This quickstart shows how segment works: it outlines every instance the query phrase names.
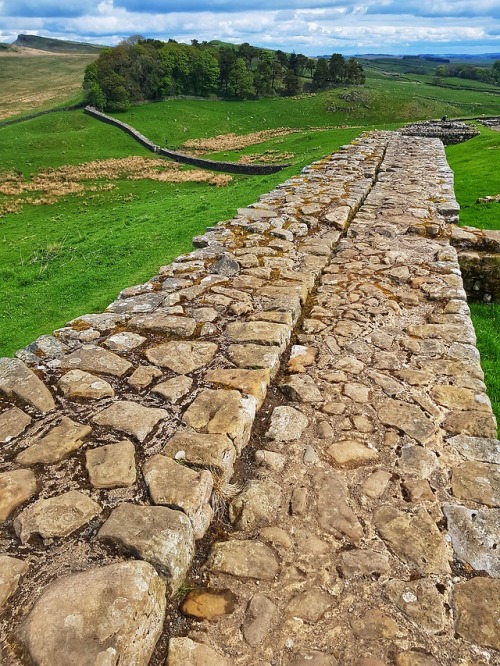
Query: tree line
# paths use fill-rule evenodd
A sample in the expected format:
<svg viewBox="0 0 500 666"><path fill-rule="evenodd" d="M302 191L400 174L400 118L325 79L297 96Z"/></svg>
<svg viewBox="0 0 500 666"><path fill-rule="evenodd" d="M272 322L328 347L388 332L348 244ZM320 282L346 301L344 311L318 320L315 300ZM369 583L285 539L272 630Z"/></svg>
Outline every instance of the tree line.
<svg viewBox="0 0 500 666"><path fill-rule="evenodd" d="M323 90L333 85L344 84L362 84L365 79L362 66L353 58L346 60L341 54L333 54L330 59L312 59L302 54L288 54L280 50L271 51L254 47L247 43L234 47L193 40L190 45L171 40L167 42L135 36L121 42L117 47L103 49L97 60L86 67L83 85L87 102L101 110L119 111L126 110L134 102L162 99L169 96L188 95L207 97L214 95L235 99L252 99L276 95L295 96L305 90Z"/></svg>
<svg viewBox="0 0 500 666"><path fill-rule="evenodd" d="M438 81L443 78L454 77L471 80L500 85L500 60L496 60L493 64L491 68L487 67L480 67L468 64L451 64L438 66L435 71L435 77Z"/></svg>

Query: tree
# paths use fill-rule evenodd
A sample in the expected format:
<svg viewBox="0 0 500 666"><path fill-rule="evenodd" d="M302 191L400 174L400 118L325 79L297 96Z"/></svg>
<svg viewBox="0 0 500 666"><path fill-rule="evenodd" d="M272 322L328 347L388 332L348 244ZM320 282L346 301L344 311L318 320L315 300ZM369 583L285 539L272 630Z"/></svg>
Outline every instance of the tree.
<svg viewBox="0 0 500 666"><path fill-rule="evenodd" d="M219 50L219 90L228 93L228 89L230 73L235 64L237 56L235 50L229 47L221 47Z"/></svg>
<svg viewBox="0 0 500 666"><path fill-rule="evenodd" d="M219 64L217 59L209 49L203 49L191 53L191 59L189 77L192 85L193 91L195 95L207 96L216 91L219 78Z"/></svg>
<svg viewBox="0 0 500 666"><path fill-rule="evenodd" d="M327 60L323 58L319 58L317 62L312 81L313 83L313 88L316 90L324 90L327 86L329 79L329 68Z"/></svg>
<svg viewBox="0 0 500 666"><path fill-rule="evenodd" d="M493 64L492 69L493 78L494 78L496 82L500 85L500 60L496 60Z"/></svg>
<svg viewBox="0 0 500 666"><path fill-rule="evenodd" d="M301 85L299 77L295 73L293 69L288 69L284 77L284 96L294 96L300 93L301 89Z"/></svg>
<svg viewBox="0 0 500 666"><path fill-rule="evenodd" d="M274 84L273 57L271 53L264 51L262 51L257 65L257 69L254 75L254 84L256 92L258 96L267 96L272 94L274 90Z"/></svg>
<svg viewBox="0 0 500 666"><path fill-rule="evenodd" d="M345 75L345 71L346 63L344 58L341 54L335 53L331 57L329 63L330 79L335 83L339 83L344 81Z"/></svg>
<svg viewBox="0 0 500 666"><path fill-rule="evenodd" d="M229 74L228 81L228 87L234 96L242 99L246 99L254 96L255 92L252 73L247 68L244 58L237 58Z"/></svg>
<svg viewBox="0 0 500 666"><path fill-rule="evenodd" d="M363 84L365 81L365 76L363 68L356 60L355 58L350 58L345 65L345 82L352 84Z"/></svg>
<svg viewBox="0 0 500 666"><path fill-rule="evenodd" d="M308 58L307 63L304 70L308 70L311 78L313 77L316 66L316 62L314 59Z"/></svg>

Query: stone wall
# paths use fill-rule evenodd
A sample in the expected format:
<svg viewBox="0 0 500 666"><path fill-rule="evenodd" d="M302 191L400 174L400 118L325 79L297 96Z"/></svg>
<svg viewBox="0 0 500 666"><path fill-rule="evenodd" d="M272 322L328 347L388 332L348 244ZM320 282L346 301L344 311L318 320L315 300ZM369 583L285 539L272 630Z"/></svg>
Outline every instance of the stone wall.
<svg viewBox="0 0 500 666"><path fill-rule="evenodd" d="M427 138L438 138L442 140L445 145L450 145L460 143L468 140L479 134L478 130L471 125L460 121L422 121L415 123L409 124L402 129L402 134L409 136L413 136Z"/></svg>
<svg viewBox="0 0 500 666"><path fill-rule="evenodd" d="M185 665L321 664L423 666L493 663L499 645L494 631L499 598L498 568L486 545L495 542L499 457L495 421L487 399L455 250L449 244L449 224L458 216L452 180L441 143L381 132L368 134L317 163L193 241L197 250L178 258L145 284L125 289L104 313L84 315L0 363L0 522L1 664L152 664ZM217 622L186 627L176 610L176 595L189 573L191 584L225 591ZM232 527L220 522L212 533L213 513L226 505ZM196 596L186 614L209 617ZM208 548L210 556L202 569L189 570Z"/></svg>
<svg viewBox="0 0 500 666"><path fill-rule="evenodd" d="M83 104L78 104L69 106L46 110L27 115L17 118L0 121L0 128L29 120L45 115L53 113L70 111L79 109L83 108Z"/></svg>
<svg viewBox="0 0 500 666"><path fill-rule="evenodd" d="M289 164L272 165L242 164L204 159L178 152L165 149L155 144L131 126L105 114L92 107L87 106L84 112L99 120L117 127L121 129L131 136L148 150L155 153L169 158L177 162L210 170L234 173L248 175L263 175L276 173L284 169Z"/></svg>

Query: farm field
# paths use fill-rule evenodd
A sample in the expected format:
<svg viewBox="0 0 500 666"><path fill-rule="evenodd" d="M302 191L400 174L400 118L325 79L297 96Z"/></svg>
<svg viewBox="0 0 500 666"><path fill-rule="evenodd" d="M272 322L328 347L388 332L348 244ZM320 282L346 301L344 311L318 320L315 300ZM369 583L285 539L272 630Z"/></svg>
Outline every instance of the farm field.
<svg viewBox="0 0 500 666"><path fill-rule="evenodd" d="M190 168L137 167L141 160L164 164L119 130L86 117L80 110L56 113L0 129L0 169L3 175L0 193L0 355L10 355L43 333L48 333L78 315L102 310L125 286L144 281L175 256L191 249L191 238L218 221L232 217L238 207L247 205L315 160L357 137L364 129L381 128L394 129L411 120L441 117L471 117L498 113L498 96L479 88L475 91L436 87L424 82L427 75L396 78L375 69L368 69L366 86L342 88L291 99L274 98L240 102L231 101L175 99L139 106L117 116L163 147L189 149L186 143L225 135L226 139L204 147L211 159L252 161L261 157L291 164L283 172L269 176L233 176L228 183L189 182L194 176ZM481 126L481 135L468 143L448 148L448 156L455 173L457 197L462 206L461 224L499 228L496 204L474 204L479 196L498 193L495 182L500 166L500 135ZM36 60L54 72L52 101L37 99L36 81L28 82L31 57L17 58L17 64L0 55L0 114L20 113L20 108L4 106L22 97L22 86L33 95L29 111L77 101L85 62L91 62L93 55L44 55ZM491 397L500 416L500 380L498 367L500 306L471 305ZM226 135L248 135L284 127L294 131L262 140L270 135L249 137L244 147ZM17 91L9 87L18 76Z"/></svg>

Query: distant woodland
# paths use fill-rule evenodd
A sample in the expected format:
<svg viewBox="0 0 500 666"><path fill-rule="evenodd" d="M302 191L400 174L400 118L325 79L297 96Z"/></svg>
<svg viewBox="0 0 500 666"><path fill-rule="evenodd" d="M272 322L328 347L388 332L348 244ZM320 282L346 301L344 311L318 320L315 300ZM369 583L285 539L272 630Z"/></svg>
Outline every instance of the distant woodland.
<svg viewBox="0 0 500 666"><path fill-rule="evenodd" d="M354 58L346 59L340 54L334 54L329 58L312 59L300 54L256 48L247 43L236 46L193 40L190 45L171 40L167 42L135 36L123 41L117 47L104 49L96 60L86 68L83 84L87 102L102 110L119 111L128 109L131 103L182 95L205 97L216 96L232 99L253 99L272 96L295 96L304 91L320 91L336 85L363 84L366 79L362 67Z"/></svg>

